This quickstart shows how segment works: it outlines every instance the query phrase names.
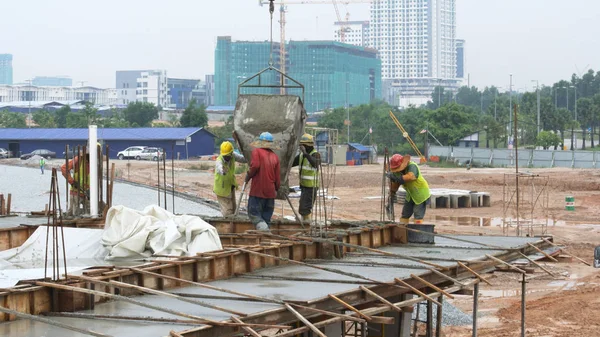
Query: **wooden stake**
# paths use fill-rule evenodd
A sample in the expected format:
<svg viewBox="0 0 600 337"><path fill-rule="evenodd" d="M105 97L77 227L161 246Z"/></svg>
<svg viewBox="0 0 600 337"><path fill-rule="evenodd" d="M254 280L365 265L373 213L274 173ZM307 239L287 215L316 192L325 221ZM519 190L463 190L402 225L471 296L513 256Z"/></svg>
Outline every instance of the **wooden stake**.
<svg viewBox="0 0 600 337"><path fill-rule="evenodd" d="M522 274L526 274L526 271L523 270L504 261L488 254L486 254L486 258L487 257L503 265L505 265L509 268L514 270Z"/></svg>
<svg viewBox="0 0 600 337"><path fill-rule="evenodd" d="M361 246L342 242L333 240L318 238L304 238L302 239L310 240L316 242L328 243L345 247L356 249L366 250L378 253L383 255L392 256L420 263L443 270L449 270L449 268L422 260L405 255L393 253L385 251L378 249Z"/></svg>
<svg viewBox="0 0 600 337"><path fill-rule="evenodd" d="M485 279L479 274L464 264L460 262L457 262L459 265L471 273L482 281L491 286L493 286L490 282Z"/></svg>
<svg viewBox="0 0 600 337"><path fill-rule="evenodd" d="M546 252L534 245L530 243L527 243L529 246L533 248L537 251L542 254L547 258L551 260L551 261L558 262L558 260L550 255L546 253Z"/></svg>
<svg viewBox="0 0 600 337"><path fill-rule="evenodd" d="M563 248L546 239L547 238L542 238L545 242L560 249L561 250L565 253L576 259L581 262L587 265L587 266L591 266L591 264L584 260L568 252Z"/></svg>
<svg viewBox="0 0 600 337"><path fill-rule="evenodd" d="M94 314L74 312L49 312L45 313L42 313L42 315L52 317L82 318L83 319L95 319L116 320L149 322L164 323L168 324L191 325L198 326L198 322L193 320L187 320L173 319L163 318L136 316L105 315Z"/></svg>
<svg viewBox="0 0 600 337"><path fill-rule="evenodd" d="M519 253L520 255L538 267L550 275L550 276L555 277L557 276L551 272L547 269L543 267L543 266L527 256L525 254Z"/></svg>
<svg viewBox="0 0 600 337"><path fill-rule="evenodd" d="M388 306L393 310L398 312L402 312L402 310L401 309L397 307L392 303L366 287L361 285L360 288L362 290L366 293Z"/></svg>
<svg viewBox="0 0 600 337"><path fill-rule="evenodd" d="M170 331L170 336L173 337L184 337L184 336L178 333L173 330Z"/></svg>
<svg viewBox="0 0 600 337"><path fill-rule="evenodd" d="M416 275L412 274L411 273L411 277L417 280L431 288L435 290L452 299L454 299L454 296L440 288L433 284Z"/></svg>
<svg viewBox="0 0 600 337"><path fill-rule="evenodd" d="M398 278L394 278L395 281L411 289L412 291L428 300L441 306L441 303L424 293L412 286L406 282Z"/></svg>
<svg viewBox="0 0 600 337"><path fill-rule="evenodd" d="M110 298L115 300L119 300L140 306L171 314L196 320L198 323L203 324L217 326L229 326L236 327L243 326L237 323L221 322L208 319L193 315L180 312L166 308L156 306L149 304L124 296L112 294L104 292L71 286L61 284L38 281L35 281L34 284L40 286L58 289L62 290L78 292ZM289 326L281 325L251 324L242 324L245 326L280 329L289 329Z"/></svg>
<svg viewBox="0 0 600 337"><path fill-rule="evenodd" d="M6 215L10 215L11 211L11 195L10 192L7 196L6 205Z"/></svg>
<svg viewBox="0 0 600 337"><path fill-rule="evenodd" d="M322 310L293 303L288 303L291 305L305 310L310 311L316 312L324 315L342 318L343 319L347 321L352 321L362 323L366 322L365 321L365 320L353 316L341 314L329 311Z"/></svg>
<svg viewBox="0 0 600 337"><path fill-rule="evenodd" d="M308 327L312 330L314 334L320 337L328 337L324 334L309 321L304 317L300 314L288 304L286 302L285 306L288 310L289 311Z"/></svg>
<svg viewBox="0 0 600 337"><path fill-rule="evenodd" d="M451 277L436 270L432 268L431 267L430 271L445 279L450 281L463 287L466 287L466 284L459 281Z"/></svg>
<svg viewBox="0 0 600 337"><path fill-rule="evenodd" d="M254 337L263 337L259 334L254 330L253 329L246 326L243 326L242 329ZM231 319L234 322L243 324L243 323L239 318L232 316Z"/></svg>
<svg viewBox="0 0 600 337"><path fill-rule="evenodd" d="M69 325L56 321L45 318L38 316L23 313L0 306L0 312L18 317L18 318L27 319L40 322L65 329L75 331L87 335L101 337L111 337L113 336L100 333L90 330L78 328L74 326Z"/></svg>
<svg viewBox="0 0 600 337"><path fill-rule="evenodd" d="M342 300L336 296L332 294L329 294L328 297L329 297L342 305L346 308L354 312L359 316L363 318L368 322L369 322L373 321L371 317L364 314L359 310L347 303Z"/></svg>

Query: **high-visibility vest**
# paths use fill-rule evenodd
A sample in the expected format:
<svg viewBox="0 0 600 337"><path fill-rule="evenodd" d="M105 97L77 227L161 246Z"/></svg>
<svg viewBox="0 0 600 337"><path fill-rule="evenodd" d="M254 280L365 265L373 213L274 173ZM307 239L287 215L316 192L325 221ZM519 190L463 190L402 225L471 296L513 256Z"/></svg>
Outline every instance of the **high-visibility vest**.
<svg viewBox="0 0 600 337"><path fill-rule="evenodd" d="M235 177L235 158L233 155L229 163L225 162L222 155L218 156L217 161L221 161L223 167L228 166L227 173L223 175L216 172L215 173L213 190L216 195L222 197L227 197L231 194L232 188L236 187L238 186Z"/></svg>
<svg viewBox="0 0 600 337"><path fill-rule="evenodd" d="M412 200L416 204L418 205L426 201L430 196L430 190L427 182L422 175L418 166L414 162L410 162L408 166L413 165L417 168L418 175L417 179L409 182L405 182L404 187L406 191L406 200L408 201Z"/></svg>
<svg viewBox="0 0 600 337"><path fill-rule="evenodd" d="M84 175L80 173L82 173L84 169L83 160L82 161L79 157L78 159L78 163L79 167L77 170L74 170L73 179L79 183L80 189L84 192L88 190L89 190L90 182L90 177L89 172L88 170L88 174L85 175L85 181L84 179ZM77 189L76 189L72 186L71 185L71 190L72 194L77 194ZM85 195L85 192L80 195Z"/></svg>
<svg viewBox="0 0 600 337"><path fill-rule="evenodd" d="M318 174L318 168L313 168L308 159L304 157L302 152L299 157L300 169L299 168L300 180L300 186L307 187L319 187ZM317 153L316 149L312 148L314 149L308 154L312 155Z"/></svg>

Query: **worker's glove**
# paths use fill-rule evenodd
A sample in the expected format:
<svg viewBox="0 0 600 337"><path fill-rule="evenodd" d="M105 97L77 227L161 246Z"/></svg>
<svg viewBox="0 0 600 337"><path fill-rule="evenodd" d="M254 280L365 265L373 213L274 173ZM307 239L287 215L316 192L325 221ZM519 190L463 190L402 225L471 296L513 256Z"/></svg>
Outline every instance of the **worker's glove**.
<svg viewBox="0 0 600 337"><path fill-rule="evenodd" d="M75 180L72 184L72 187L75 189L79 189L79 187L80 187L78 182L76 181Z"/></svg>
<svg viewBox="0 0 600 337"><path fill-rule="evenodd" d="M387 172L386 175L391 181L401 184L404 184L404 180L401 175L399 176L397 176L390 172Z"/></svg>

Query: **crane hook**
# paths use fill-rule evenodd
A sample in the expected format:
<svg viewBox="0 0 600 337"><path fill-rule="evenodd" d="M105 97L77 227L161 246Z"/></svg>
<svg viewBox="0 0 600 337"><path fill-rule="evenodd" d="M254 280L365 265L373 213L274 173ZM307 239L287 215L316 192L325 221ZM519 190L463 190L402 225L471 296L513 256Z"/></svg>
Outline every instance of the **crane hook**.
<svg viewBox="0 0 600 337"><path fill-rule="evenodd" d="M275 9L274 2L274 0L269 0L269 10L270 14L273 14Z"/></svg>

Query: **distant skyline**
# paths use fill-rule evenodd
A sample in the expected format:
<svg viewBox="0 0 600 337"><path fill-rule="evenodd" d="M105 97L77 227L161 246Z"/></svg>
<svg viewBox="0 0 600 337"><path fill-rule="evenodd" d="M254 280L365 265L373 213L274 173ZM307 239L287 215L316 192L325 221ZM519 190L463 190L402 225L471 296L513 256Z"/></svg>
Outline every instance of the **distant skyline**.
<svg viewBox="0 0 600 337"><path fill-rule="evenodd" d="M155 0L107 0L93 5L73 0L31 0L3 2L3 18L0 22L0 52L13 54L14 83L23 82L36 76L69 75L77 86L83 80L87 86L114 87L116 70L166 69L169 77L188 78L201 78L214 72L214 51L217 36L231 35L234 40L269 40L269 18L267 6L260 7L257 0L227 0L207 2L203 1L181 0L168 2ZM595 18L600 11L600 1L584 0L567 2L559 0L505 0L501 1L457 0L457 38L466 40L466 72L470 75L471 85L480 86L496 85L507 91L511 72L514 90L534 89L531 80L539 80L540 84L549 85L561 79L569 79L572 73L585 73L589 68L600 71L599 45L595 43L599 30ZM337 19L332 5L288 5L286 38L297 40L333 40L333 24ZM369 4L339 4L340 14L344 17L347 7L351 20L369 20ZM277 7L273 22L273 39L279 40L279 12Z"/></svg>

